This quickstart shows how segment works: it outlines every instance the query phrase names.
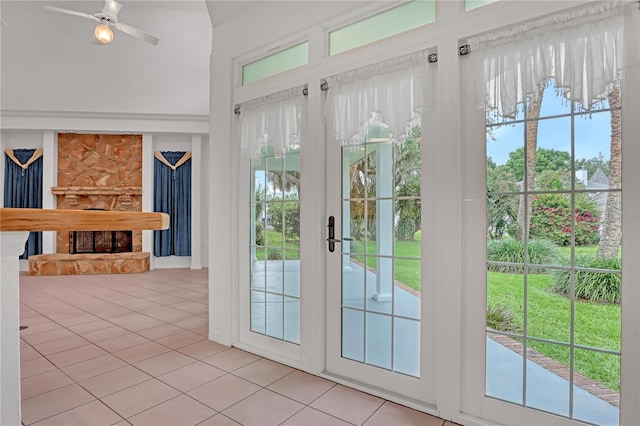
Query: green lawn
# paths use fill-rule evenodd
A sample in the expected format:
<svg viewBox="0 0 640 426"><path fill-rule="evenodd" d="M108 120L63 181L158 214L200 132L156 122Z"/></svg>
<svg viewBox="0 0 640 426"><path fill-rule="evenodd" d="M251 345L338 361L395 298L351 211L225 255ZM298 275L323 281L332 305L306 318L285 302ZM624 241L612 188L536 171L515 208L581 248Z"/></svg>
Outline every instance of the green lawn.
<svg viewBox="0 0 640 426"><path fill-rule="evenodd" d="M527 332L529 336L554 340L569 344L570 324L570 299L551 291L552 279L547 274L528 275L527 292L528 317ZM606 305L592 302L575 301L575 343L579 345L619 351L620 347L620 309L618 305ZM487 296L489 305L504 305L510 308L520 329L524 326L524 288L522 275L493 272L487 272ZM619 357L590 351L575 350L575 369L585 375L616 391L620 388L620 372ZM529 346L569 367L570 354L568 347L529 341Z"/></svg>

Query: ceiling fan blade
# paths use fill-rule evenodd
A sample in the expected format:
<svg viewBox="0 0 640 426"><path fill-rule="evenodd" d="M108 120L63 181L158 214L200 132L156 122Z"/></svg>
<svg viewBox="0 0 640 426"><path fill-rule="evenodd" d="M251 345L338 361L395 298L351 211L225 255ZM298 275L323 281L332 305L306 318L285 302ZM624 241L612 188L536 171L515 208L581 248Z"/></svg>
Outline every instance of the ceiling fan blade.
<svg viewBox="0 0 640 426"><path fill-rule="evenodd" d="M123 5L119 3L114 0L105 0L105 5L102 11L102 13L110 17L111 17L115 18L121 9L122 9Z"/></svg>
<svg viewBox="0 0 640 426"><path fill-rule="evenodd" d="M46 5L42 7L46 10L72 15L78 16L90 19L95 21L100 22L100 19L93 15L81 12L65 9Z"/></svg>
<svg viewBox="0 0 640 426"><path fill-rule="evenodd" d="M148 34L141 30L119 22L111 24L119 30L140 39L150 43L154 45L158 45L159 39L153 36Z"/></svg>

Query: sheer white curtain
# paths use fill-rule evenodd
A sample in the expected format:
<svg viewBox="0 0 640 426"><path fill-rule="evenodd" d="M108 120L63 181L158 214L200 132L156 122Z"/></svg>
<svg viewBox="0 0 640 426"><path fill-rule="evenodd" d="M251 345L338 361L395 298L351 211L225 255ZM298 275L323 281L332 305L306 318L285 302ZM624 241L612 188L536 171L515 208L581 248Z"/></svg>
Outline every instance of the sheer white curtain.
<svg viewBox="0 0 640 426"><path fill-rule="evenodd" d="M419 125L423 106L423 82L428 79L432 81L435 72L430 72L427 63L427 53L421 52L334 76L327 79L329 87L325 108L328 130L342 145L361 144L370 125L387 128L392 139L402 139L409 126Z"/></svg>
<svg viewBox="0 0 640 426"><path fill-rule="evenodd" d="M238 125L241 142L241 152L253 159L258 158L265 152L276 155L285 153L293 149L300 149L300 132L306 123L306 112L307 100L303 93L304 87L297 87L246 102L241 105Z"/></svg>
<svg viewBox="0 0 640 426"><path fill-rule="evenodd" d="M555 78L556 86L569 101L582 103L582 109L589 110L596 103L606 98L607 90L621 77L625 67L623 45L625 29L625 15L637 12L637 2L615 2L608 1L593 3L565 13L534 21L498 32L482 35L468 40L474 65L470 67L476 95L482 107L496 110L501 116L512 116L516 114L518 104L525 102L535 92L538 84L550 78ZM626 42L638 43L637 39Z"/></svg>

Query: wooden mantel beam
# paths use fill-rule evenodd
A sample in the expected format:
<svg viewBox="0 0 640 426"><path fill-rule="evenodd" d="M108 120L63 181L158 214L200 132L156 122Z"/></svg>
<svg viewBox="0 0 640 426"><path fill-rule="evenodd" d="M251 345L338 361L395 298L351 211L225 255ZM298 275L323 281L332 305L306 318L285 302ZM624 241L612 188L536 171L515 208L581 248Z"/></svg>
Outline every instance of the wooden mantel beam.
<svg viewBox="0 0 640 426"><path fill-rule="evenodd" d="M118 211L79 210L53 209L11 208L0 208L0 231L95 231L122 230L154 230L167 229L169 225L169 216L165 213Z"/></svg>

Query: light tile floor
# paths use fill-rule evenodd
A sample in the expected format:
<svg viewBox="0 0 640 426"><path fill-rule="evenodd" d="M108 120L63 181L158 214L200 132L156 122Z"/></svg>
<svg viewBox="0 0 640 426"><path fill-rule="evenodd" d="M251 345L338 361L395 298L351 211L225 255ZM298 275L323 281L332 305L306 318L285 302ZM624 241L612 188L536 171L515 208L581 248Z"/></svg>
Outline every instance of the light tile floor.
<svg viewBox="0 0 640 426"><path fill-rule="evenodd" d="M29 326L21 334L22 419L23 425L171 425L363 425L452 425L443 420L308 374L240 350L208 341L208 297L207 270L163 269L142 274L40 277L21 275L21 325Z"/></svg>

